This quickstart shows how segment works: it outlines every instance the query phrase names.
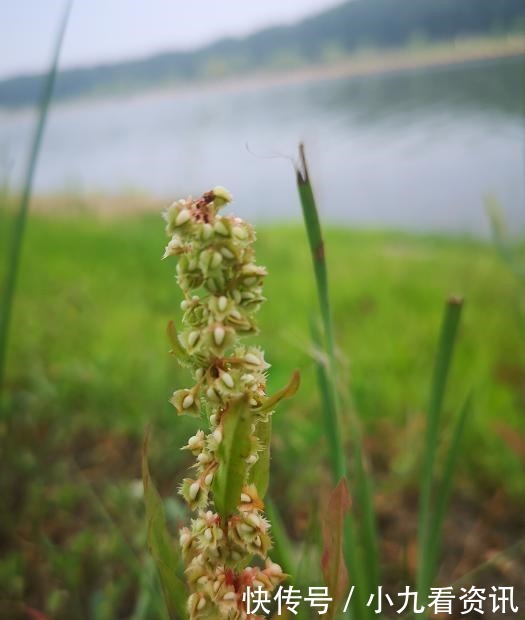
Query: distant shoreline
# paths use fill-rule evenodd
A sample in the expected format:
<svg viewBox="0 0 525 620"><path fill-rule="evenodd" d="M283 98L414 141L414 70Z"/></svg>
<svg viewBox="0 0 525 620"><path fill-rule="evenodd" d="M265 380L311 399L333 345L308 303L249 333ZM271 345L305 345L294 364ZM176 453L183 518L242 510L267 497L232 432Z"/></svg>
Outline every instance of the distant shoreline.
<svg viewBox="0 0 525 620"><path fill-rule="evenodd" d="M420 69L466 64L474 62L525 57L525 34L494 38L467 38L445 43L424 45L386 50L365 50L334 62L299 67L293 70L273 71L258 71L248 75L239 75L221 79L181 84L177 87L171 86L161 89L155 89L155 92L184 93L213 90L239 90L325 80L383 75Z"/></svg>
<svg viewBox="0 0 525 620"><path fill-rule="evenodd" d="M144 88L116 91L99 91L77 97L65 98L54 101L53 106L71 105L79 102L117 100L124 98L136 98L166 96L172 97L193 95L201 93L234 92L286 85L328 80L386 75L417 70L459 65L485 61L525 57L525 33L510 36L466 38L440 43L428 43L393 49L377 49L363 50L335 61L301 66L291 69L256 70L250 73L233 75L220 78L165 84L150 88ZM14 107L0 106L0 113L13 112L34 107L22 105Z"/></svg>

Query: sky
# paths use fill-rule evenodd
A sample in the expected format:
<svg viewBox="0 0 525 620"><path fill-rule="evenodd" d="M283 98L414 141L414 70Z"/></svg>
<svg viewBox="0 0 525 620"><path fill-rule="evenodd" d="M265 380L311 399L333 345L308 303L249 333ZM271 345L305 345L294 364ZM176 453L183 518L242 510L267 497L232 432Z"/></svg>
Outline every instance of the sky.
<svg viewBox="0 0 525 620"><path fill-rule="evenodd" d="M224 36L242 36L269 25L289 23L337 4L341 0L75 0L61 56L61 67L80 66L139 57L161 51L194 48ZM66 0L0 0L0 79L23 73L41 72L48 67L55 35Z"/></svg>

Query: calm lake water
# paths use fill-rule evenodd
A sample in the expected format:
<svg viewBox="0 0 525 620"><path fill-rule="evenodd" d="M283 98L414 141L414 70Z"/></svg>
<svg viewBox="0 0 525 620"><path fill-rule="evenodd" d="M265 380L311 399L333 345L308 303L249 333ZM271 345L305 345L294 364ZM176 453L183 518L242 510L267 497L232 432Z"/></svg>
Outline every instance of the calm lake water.
<svg viewBox="0 0 525 620"><path fill-rule="evenodd" d="M78 192L140 190L175 198L191 193L195 195L218 183L227 186L236 197L235 211L257 220L300 218L290 156L295 156L298 141L305 141L313 179L323 216L331 221L366 226L387 226L403 229L466 232L484 236L488 229L483 205L486 194L494 194L503 205L511 228L525 232L524 101L524 61L516 59L363 78L328 80L297 84L195 92L146 94L108 100L87 100L54 105L42 149L36 180L36 191L73 190ZM12 187L20 182L34 120L34 110L0 111L0 153Z"/></svg>

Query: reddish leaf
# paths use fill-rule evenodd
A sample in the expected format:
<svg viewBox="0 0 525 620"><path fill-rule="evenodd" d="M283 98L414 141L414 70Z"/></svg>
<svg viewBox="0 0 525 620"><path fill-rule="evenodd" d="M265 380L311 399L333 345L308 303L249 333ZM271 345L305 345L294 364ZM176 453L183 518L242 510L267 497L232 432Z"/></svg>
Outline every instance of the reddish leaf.
<svg viewBox="0 0 525 620"><path fill-rule="evenodd" d="M348 575L344 559L344 518L351 506L351 500L348 489L346 478L342 478L329 497L328 504L322 518L323 542L323 552L321 564L325 582L329 590L329 594L333 599L326 617L333 618L346 592L348 585Z"/></svg>
<svg viewBox="0 0 525 620"><path fill-rule="evenodd" d="M47 616L42 612L38 610L28 606L25 606L25 611L30 619L33 620L49 620Z"/></svg>

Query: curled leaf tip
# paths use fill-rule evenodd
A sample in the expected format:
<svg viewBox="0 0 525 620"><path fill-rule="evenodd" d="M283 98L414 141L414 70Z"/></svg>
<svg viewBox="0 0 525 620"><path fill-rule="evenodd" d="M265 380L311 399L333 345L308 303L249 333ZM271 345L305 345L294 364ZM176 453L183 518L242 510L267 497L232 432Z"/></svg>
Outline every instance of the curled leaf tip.
<svg viewBox="0 0 525 620"><path fill-rule="evenodd" d="M300 373L298 369L295 369L287 385L273 395L267 398L262 402L261 406L255 409L256 412L263 413L270 411L282 400L293 397L299 388L300 384Z"/></svg>

